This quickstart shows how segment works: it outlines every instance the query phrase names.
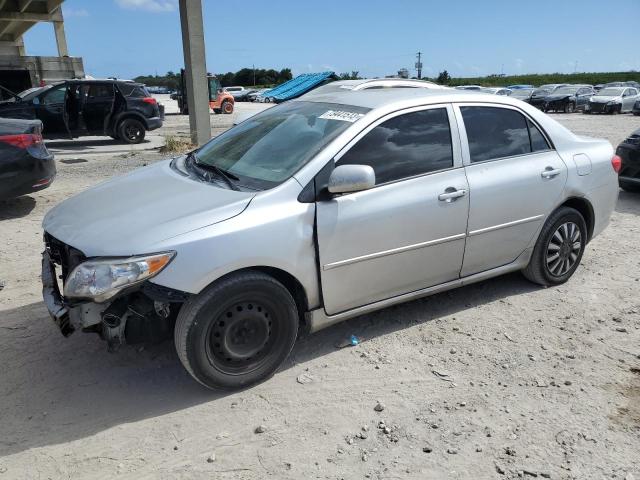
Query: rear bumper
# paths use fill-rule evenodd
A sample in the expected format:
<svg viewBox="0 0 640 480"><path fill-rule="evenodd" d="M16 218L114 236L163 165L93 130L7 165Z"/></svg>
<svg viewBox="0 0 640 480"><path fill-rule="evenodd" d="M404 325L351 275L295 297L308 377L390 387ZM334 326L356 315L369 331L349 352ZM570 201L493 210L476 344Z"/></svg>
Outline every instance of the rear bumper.
<svg viewBox="0 0 640 480"><path fill-rule="evenodd" d="M147 123L147 130L154 130L159 128L163 126L163 121L161 117L151 117L153 118L148 118L146 119Z"/></svg>
<svg viewBox="0 0 640 480"><path fill-rule="evenodd" d="M4 172L0 174L0 200L18 197L48 188L52 184L56 174L56 169L53 155L51 154L44 158L36 158L25 152L24 156L10 161L12 163L6 167Z"/></svg>

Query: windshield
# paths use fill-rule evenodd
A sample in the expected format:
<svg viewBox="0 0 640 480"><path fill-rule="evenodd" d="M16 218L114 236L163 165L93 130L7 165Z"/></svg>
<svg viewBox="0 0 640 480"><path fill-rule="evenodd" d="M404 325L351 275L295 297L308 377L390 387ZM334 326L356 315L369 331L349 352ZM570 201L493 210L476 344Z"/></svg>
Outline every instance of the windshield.
<svg viewBox="0 0 640 480"><path fill-rule="evenodd" d="M603 88L605 89L601 89L598 93L599 96L621 96L624 89L622 88Z"/></svg>
<svg viewBox="0 0 640 480"><path fill-rule="evenodd" d="M515 97L529 97L533 91L533 89L523 88L525 89L517 89L513 90L510 96Z"/></svg>
<svg viewBox="0 0 640 480"><path fill-rule="evenodd" d="M33 87L20 92L20 93L16 94L21 98L24 98L32 93L40 91L43 88L41 87Z"/></svg>
<svg viewBox="0 0 640 480"><path fill-rule="evenodd" d="M370 110L366 108L338 104L292 101L270 108L250 118L212 140L195 152L199 164L217 167L228 172L237 177L239 185L255 189L267 189L281 183L289 178L332 140Z"/></svg>
<svg viewBox="0 0 640 480"><path fill-rule="evenodd" d="M544 88L539 88L535 90L534 90L532 95L535 96L545 96L549 94L550 93L550 89Z"/></svg>
<svg viewBox="0 0 640 480"><path fill-rule="evenodd" d="M570 95L575 94L580 87L561 87L554 91L553 93L559 95Z"/></svg>

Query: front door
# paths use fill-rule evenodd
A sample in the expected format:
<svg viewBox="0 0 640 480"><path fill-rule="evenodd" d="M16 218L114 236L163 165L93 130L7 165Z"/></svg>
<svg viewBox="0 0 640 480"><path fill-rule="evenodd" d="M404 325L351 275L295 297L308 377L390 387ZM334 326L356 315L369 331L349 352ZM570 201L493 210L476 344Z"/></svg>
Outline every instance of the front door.
<svg viewBox="0 0 640 480"><path fill-rule="evenodd" d="M38 118L43 122L43 135L48 136L57 136L68 135L67 120L65 117L65 105L67 85L63 84L49 89L38 97L34 98L33 102L36 104Z"/></svg>
<svg viewBox="0 0 640 480"><path fill-rule="evenodd" d="M511 263L525 250L548 215L560 198L567 178L567 167L537 126L520 111L512 107L503 107L470 105L457 107L456 112L462 120L460 127L465 159L465 168L471 194L467 239L461 276L466 276Z"/></svg>
<svg viewBox="0 0 640 480"><path fill-rule="evenodd" d="M457 127L450 123L452 107L439 106L392 114L369 127L337 157L336 165L351 164L371 165L376 175L376 186L370 190L338 196L317 203L317 227L322 288L325 310L330 315L458 278L463 256L469 204L468 186L461 161L459 142L451 140L457 137Z"/></svg>

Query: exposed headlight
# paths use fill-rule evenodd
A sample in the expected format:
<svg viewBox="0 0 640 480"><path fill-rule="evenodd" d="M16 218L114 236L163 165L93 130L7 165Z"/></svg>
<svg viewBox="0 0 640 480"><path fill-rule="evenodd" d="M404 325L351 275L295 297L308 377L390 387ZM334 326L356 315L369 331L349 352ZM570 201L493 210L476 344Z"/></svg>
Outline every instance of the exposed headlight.
<svg viewBox="0 0 640 480"><path fill-rule="evenodd" d="M165 252L157 254L118 259L112 258L89 260L75 267L66 280L64 288L64 295L68 298L90 298L97 302L103 302L111 298L119 292L126 288L153 277L165 268L175 255L175 252Z"/></svg>
<svg viewBox="0 0 640 480"><path fill-rule="evenodd" d="M612 100L607 102L607 105L613 105L621 103L619 100Z"/></svg>

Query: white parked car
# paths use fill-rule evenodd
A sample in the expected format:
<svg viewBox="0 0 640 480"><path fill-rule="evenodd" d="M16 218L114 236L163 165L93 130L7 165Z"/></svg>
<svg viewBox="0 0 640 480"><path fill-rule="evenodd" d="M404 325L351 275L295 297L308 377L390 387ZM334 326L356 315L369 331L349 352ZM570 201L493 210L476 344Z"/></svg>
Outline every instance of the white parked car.
<svg viewBox="0 0 640 480"><path fill-rule="evenodd" d="M55 206L43 220L45 244L42 275L44 298L52 317L66 336L76 329L98 332L113 350L121 344L172 335L181 363L195 379L209 388L240 389L268 378L288 356L300 332L314 332L343 320L403 302L518 270L535 283L551 287L567 281L577 269L588 242L606 227L617 200L619 160L608 141L577 136L537 109L510 97L446 89L413 88L321 89L266 110L237 125L187 155L163 161L100 184Z"/></svg>
<svg viewBox="0 0 640 480"><path fill-rule="evenodd" d="M585 113L624 113L632 111L635 103L639 98L639 93L637 89L633 87L607 87L600 90L594 95L590 99L585 108Z"/></svg>

